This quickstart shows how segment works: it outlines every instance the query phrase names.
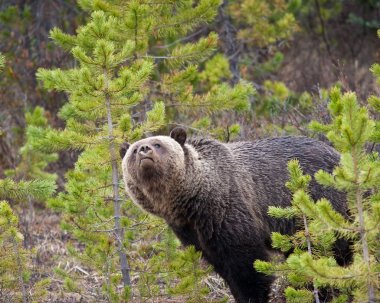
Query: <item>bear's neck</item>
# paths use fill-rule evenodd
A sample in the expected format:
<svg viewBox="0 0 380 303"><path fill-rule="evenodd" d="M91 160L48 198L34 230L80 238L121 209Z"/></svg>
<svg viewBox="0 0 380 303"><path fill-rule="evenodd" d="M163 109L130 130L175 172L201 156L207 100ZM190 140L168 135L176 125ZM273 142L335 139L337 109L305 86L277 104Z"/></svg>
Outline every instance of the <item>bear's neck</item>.
<svg viewBox="0 0 380 303"><path fill-rule="evenodd" d="M169 211L170 215L166 220L171 226L179 226L188 224L198 227L202 232L206 234L206 238L211 236L212 232L216 229L220 227L228 207L229 198L228 200L231 179L231 175L226 172L225 168L230 166L228 151L227 149L220 151L223 155L214 158L212 153L203 152L190 145L185 145L185 152L186 170L180 180L179 187L173 196L173 192L168 192L167 201L171 208Z"/></svg>

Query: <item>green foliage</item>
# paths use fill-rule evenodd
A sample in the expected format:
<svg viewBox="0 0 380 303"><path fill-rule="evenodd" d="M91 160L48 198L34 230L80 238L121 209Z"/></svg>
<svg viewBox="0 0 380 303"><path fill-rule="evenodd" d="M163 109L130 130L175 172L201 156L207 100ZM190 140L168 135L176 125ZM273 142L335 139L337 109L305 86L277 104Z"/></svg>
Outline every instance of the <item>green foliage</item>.
<svg viewBox="0 0 380 303"><path fill-rule="evenodd" d="M5 57L4 56L0 54L0 70L4 67L5 63Z"/></svg>
<svg viewBox="0 0 380 303"><path fill-rule="evenodd" d="M347 193L347 203L349 218L334 210L329 201L322 199L314 203L307 192L307 187L310 180L310 176L304 176L297 161L289 161L290 180L286 185L293 193L292 206L282 210L275 208L270 208L270 214L278 217L303 219L304 231L300 231L292 236L286 236L275 233L272 237L274 247L287 251L293 246L294 252L282 263L266 263L261 261L254 265L258 270L268 273L285 273L291 286L286 290L285 295L288 302L311 302L320 287L330 287L340 291L334 293L334 302L346 302L349 296L356 302L375 302L380 294L376 285L380 274L380 268L377 257L380 248L378 239L380 219L378 208L380 161L378 153L368 153L366 147L370 143L377 142L376 125L377 121L371 119L366 108L359 105L355 94L350 92L342 94L338 88L333 88L330 93L329 109L332 119L330 124L321 124L315 121L309 126L314 130L324 132L334 146L342 154L340 164L334 170L332 174L322 171L315 174L315 179L321 184ZM333 257L332 248L337 238L343 238L353 241L353 260L348 266L339 266ZM315 287L312 292L306 287L311 284Z"/></svg>
<svg viewBox="0 0 380 303"><path fill-rule="evenodd" d="M296 220L299 225L303 226L303 230L299 230L293 235L283 235L276 232L272 233L272 246L284 252L293 251L285 262L279 263L259 262L255 262L255 268L260 271L266 273L285 274L290 284L285 291L285 296L288 302L312 302L318 291L319 281L310 276L306 270L302 267L304 258L308 258L331 255L332 251L332 245L336 239L330 232L319 233L319 225L308 221L318 215L316 206L311 199L308 193L308 187L311 180L310 176L304 175L300 166L299 161L295 159L288 162L289 180L285 185L293 194L292 205L286 208L276 207L270 207L268 214L277 218L283 218ZM309 284L315 285L313 291L306 289Z"/></svg>
<svg viewBox="0 0 380 303"><path fill-rule="evenodd" d="M144 266L145 269L150 269L154 274L143 272L140 276L138 287L143 297L152 299L160 293L158 285L165 282L167 295L180 297L186 300L186 302L207 302L207 296L209 289L203 282L207 274L211 271L211 266L201 266L201 253L197 252L194 247L190 246L183 250L180 249L179 242L172 231L168 227L164 227L161 240L154 245L154 256Z"/></svg>
<svg viewBox="0 0 380 303"><path fill-rule="evenodd" d="M23 248L23 242L24 238L18 229L19 220L12 210L7 201L0 201L0 296L2 301L17 302L37 302L43 300L47 293L46 289L50 284L50 279L42 279L38 281L30 282L31 271L31 263L30 261L33 251ZM17 183L13 180L9 178L0 180L0 199L8 198L17 201L23 201L30 198L39 199L45 199L53 194L55 190L55 184L54 180L42 178L41 174L39 174L40 180L32 179L29 181L20 181ZM0 69L4 66L5 60L0 52Z"/></svg>
<svg viewBox="0 0 380 303"><path fill-rule="evenodd" d="M283 63L284 57L284 56L281 52L277 51L269 60L255 66L254 73L254 77L255 79L259 78L264 78L269 75L276 72L280 68L282 63Z"/></svg>
<svg viewBox="0 0 380 303"><path fill-rule="evenodd" d="M348 18L348 22L349 22L362 27L364 28L368 28L373 30L377 30L380 26L380 22L378 20L374 19L372 19L368 20L362 17L358 16L354 13L350 13Z"/></svg>
<svg viewBox="0 0 380 303"><path fill-rule="evenodd" d="M350 238L358 237L355 246L354 263L347 270L356 273L350 282L355 283L354 296L357 300L367 300L371 302L379 295L375 282L379 275L379 267L376 258L379 248L377 239L379 232L379 218L377 214L377 206L379 166L379 158L377 153L366 153L366 144L379 141L376 131L377 120L372 120L369 116L367 109L359 105L354 93L340 94L339 90L334 89L331 94L330 111L334 121L325 127L324 131L337 150L341 153L341 165L334 170L334 181L327 178L316 176L318 181L323 181L337 188L347 192L349 210L354 218L348 222L341 223L336 220L340 226L334 226L340 233ZM361 280L356 275L367 277ZM373 194L368 195L368 191Z"/></svg>
<svg viewBox="0 0 380 303"><path fill-rule="evenodd" d="M289 39L297 28L297 24L294 15L288 11L286 1L282 0L278 1L248 0L243 0L241 1L234 1L230 8L232 16L239 25L240 30L238 34L239 38L250 42L262 47L282 39Z"/></svg>
<svg viewBox="0 0 380 303"><path fill-rule="evenodd" d="M30 281L32 270L31 259L34 251L23 248L23 242L24 238L18 229L18 218L13 212L7 201L0 201L0 293L2 300L9 302L39 302L44 299L47 294L47 289L50 284L50 279L43 279L35 281ZM23 202L29 199L36 199L43 200L52 195L56 189L55 182L55 177L47 178L48 175L42 171L46 166L49 160L56 160L54 159L49 159L48 155L33 152L26 143L22 152L23 158L20 165L13 171L6 172L9 176L24 180L16 182L10 178L0 180L0 199L8 198L14 201ZM42 126L46 126L46 121L41 116L41 109L36 109L34 114L27 116L28 123L34 123ZM4 57L0 55L0 69L4 63ZM28 156L33 157L33 160L24 160ZM18 173L22 171L22 175Z"/></svg>
<svg viewBox="0 0 380 303"><path fill-rule="evenodd" d="M219 81L227 80L231 78L231 73L229 67L229 63L226 57L220 54L217 54L212 58L205 63L205 68L199 75L200 80L208 83L210 87L219 83L221 82Z"/></svg>
<svg viewBox="0 0 380 303"><path fill-rule="evenodd" d="M255 106L255 110L259 116L264 116L268 118L273 117L279 116L285 112L297 106L299 101L293 92L288 89L285 84L281 82L275 81L266 80L263 84L263 91L259 98L259 102Z"/></svg>
<svg viewBox="0 0 380 303"><path fill-rule="evenodd" d="M377 12L380 0L333 1L329 0L248 0L226 1L225 19L233 23L239 40L237 52L227 58L218 53L218 39L209 23L215 19L221 0L204 0L158 1L78 0L79 6L91 16L88 23L75 29L85 14L77 9L74 0L48 1L43 5L5 0L0 10L1 46L8 63L4 67L4 57L0 56L0 69L5 69L0 79L2 107L0 114L0 144L2 152L1 165L8 178L0 181L0 197L9 199L15 214L29 199L44 200L55 190L55 175L44 172L48 164L57 158L55 152L73 150L82 152L74 170L67 173L68 184L64 192L49 201L50 206L63 213L63 226L85 245L83 254L70 249L80 260L96 269L104 282L103 290L98 290L99 300L118 301L131 297L139 297L171 296L171 289L183 288L172 293L190 300L202 300L195 290L203 287L203 272L199 272L198 284L183 275L179 266L169 267L181 258L190 270L192 262L200 270L196 252L180 251L178 241L169 240L164 223L142 213L122 197L116 196L115 183L122 189L120 178L111 184L111 176L116 170L117 148L122 141L134 141L156 132L168 134L167 123L189 126L189 130L227 141L239 138L241 127L236 121L247 123L242 128L243 139L260 136L307 133L305 126L329 98L327 90L319 89L319 99L306 92L301 94L291 91L285 84L289 78L277 73L284 61L283 48L297 31L300 41L316 33L335 50L343 50L338 43L347 37L336 39L333 35L342 31L331 28L338 22L349 28L367 32L378 27ZM269 208L272 216L291 219L306 214L311 234L320 228L328 231L325 237L311 240L320 242L313 246L313 252L327 251L338 235L353 238L358 234L346 232L353 224L335 212L327 200L316 201L315 208L306 194L295 194L295 205L285 209ZM320 183L349 190L355 177L352 171L353 155L344 155L341 160L347 167L333 176L320 171L316 177ZM380 122L367 126L358 121L354 131L336 139L335 126L313 123L313 130L329 134L338 141L357 140L354 134L362 127L372 129L371 135L364 140L372 144L380 141ZM139 283L137 291L126 287L121 291L121 278L117 256L122 241L131 263L133 280ZM50 119L57 125L56 111L67 94L70 99L61 109L59 115L67 127L58 131L48 126L42 109L38 108L26 114L27 129L24 133L24 108L31 104L48 104ZM273 244L283 250L300 252L305 250L304 232L300 232L292 239L280 234L273 234ZM253 81L259 92L252 98L254 91L251 85L241 81L235 88L225 84L231 77L228 61L237 58L241 77ZM123 242L116 234L112 201L121 203L120 223L125 234ZM369 156L372 162L363 168L371 171L371 181L363 190L377 193L373 185L378 181L374 167L378 157L375 153ZM53 66L57 61L62 69L38 71L38 76L48 90L65 92L61 94L42 92L42 85L36 87L35 71L38 66ZM82 293L81 283L66 275L62 280L68 291ZM288 293L288 300L296 301L306 295L303 286L297 286ZM380 111L380 98L372 95L368 101L374 111ZM379 205L366 196L363 203L372 205L373 216L379 216ZM55 44L46 41L46 29L52 25L59 26L50 32ZM304 276L291 273L288 278L298 285ZM112 133L104 100L109 96ZM380 67L376 63L371 69L380 82ZM340 101L330 109L334 113L342 111ZM340 295L335 302L347 302L348 298ZM330 99L343 97L340 92L332 93ZM21 213L19 225L24 227L24 217ZM317 214L319 224L309 221ZM360 40L360 32L350 36ZM161 247L164 242L174 251ZM342 120L337 126L349 123ZM252 105L253 109L241 117ZM353 45L351 41L340 45ZM164 262L165 254L171 256ZM339 58L344 63L348 58Z"/></svg>
<svg viewBox="0 0 380 303"><path fill-rule="evenodd" d="M202 278L210 271L200 266L200 255L191 248L181 252L170 235L162 240L156 233L165 226L162 221L146 215L121 195L120 161L117 156L118 146L124 141L132 142L161 129L174 116L179 114L186 118L203 113L216 115L227 110L241 112L249 109L248 98L254 91L251 85L242 81L233 87L222 82L228 79L228 65L225 59L218 54L211 62L205 62L204 71L198 76L199 66L215 51L218 37L212 32L198 40L184 43L183 37L201 24L211 21L216 15L219 1L186 1L172 2L152 1L146 4L139 1L88 1L79 1L80 6L90 13L88 22L77 29L76 35L69 35L56 28L51 31L51 37L56 43L71 53L77 62L77 67L70 69L39 69L37 76L47 90L63 91L68 94L69 100L60 110L59 115L66 123L65 128L61 130L33 126L28 129L28 135L34 138L32 148L51 152L70 149L82 151L73 169L66 174L65 191L50 199L48 205L63 214L62 227L85 245L82 251L71 249L71 254L96 271L103 278L102 291L98 298L105 298L111 302L126 301L129 297L148 298L171 295L186 297L190 301L200 301L207 291ZM75 277L67 274L64 278L66 290L73 292L81 292ZM135 275L139 276L137 289L131 289L130 281ZM229 129L233 137L240 130L237 125L231 125ZM211 121L205 116L201 126L212 127ZM159 245L166 242L165 250ZM164 288L158 287L165 280Z"/></svg>
<svg viewBox="0 0 380 303"><path fill-rule="evenodd" d="M45 153L45 152L35 148L33 144L36 138L29 130L30 128L34 127L38 130L44 130L48 129L48 124L47 120L44 116L44 111L41 107L37 107L32 111L26 113L25 118L27 126L26 129L26 133L25 144L20 150L21 159L16 168L12 170L8 170L5 172L7 176L12 177L16 179L31 180L39 179L54 184L57 177L57 175L45 171L49 163L54 162L58 159L58 155L54 153Z"/></svg>
<svg viewBox="0 0 380 303"><path fill-rule="evenodd" d="M47 294L46 288L50 285L50 279L43 279L33 284L30 280L31 266L30 261L31 251L27 250L22 247L23 236L19 231L17 227L18 223L18 219L7 202L1 200L0 205L0 284L1 288L0 293L2 300L9 302L41 302Z"/></svg>
<svg viewBox="0 0 380 303"><path fill-rule="evenodd" d="M228 3L228 13L235 28L239 51L231 56L239 58L239 69L241 76L255 82L260 87L262 83L279 70L284 60L284 56L280 46L286 41L291 40L292 36L298 31L299 27L294 14L288 8L287 1L283 0L273 0L269 1L259 0L235 0ZM267 100L267 94L265 91L261 97L261 90L258 97L259 109L267 103L271 103L266 109L274 104ZM258 117L264 112L260 111ZM264 50L263 55L260 50Z"/></svg>
<svg viewBox="0 0 380 303"><path fill-rule="evenodd" d="M35 73L38 66L49 66L55 62L60 62L61 67L67 65L69 57L49 42L47 31L49 26L58 25L69 31L73 31L73 26L79 21L78 11L73 8L74 0L64 0L54 4L50 2L41 6L34 2L15 2L6 0L1 2L0 13L0 28L1 51L8 61L0 77L1 110L0 129L5 130L6 136L1 137L2 144L8 146L7 151L2 153L0 165L4 168L13 168L18 162L19 147L23 145L25 123L24 116L26 107L39 105L49 108L49 113L54 122L57 107L62 103L63 95L49 95L38 86L35 77Z"/></svg>
<svg viewBox="0 0 380 303"><path fill-rule="evenodd" d="M211 267L204 269L201 266L201 252L196 252L195 248L192 246L183 251L184 252L180 251L174 262L170 265L171 269L178 274L178 276L181 280L181 282L177 284L168 291L172 294L188 296L187 302L203 302L208 301L205 299L210 290L206 285L202 284L202 279L206 274L210 272Z"/></svg>
<svg viewBox="0 0 380 303"><path fill-rule="evenodd" d="M22 181L16 182L8 178L0 180L0 197L4 199L4 198L18 200L26 200L29 195L39 200L43 200L51 196L54 192L56 187L54 182L50 180L40 180Z"/></svg>
<svg viewBox="0 0 380 303"><path fill-rule="evenodd" d="M298 289L300 290L295 289L292 287L288 287L285 291L285 297L287 302L292 303L314 302L314 299L312 294L306 289Z"/></svg>
<svg viewBox="0 0 380 303"><path fill-rule="evenodd" d="M343 6L342 1L322 0L318 0L318 6L314 1L310 0L291 0L288 4L288 8L294 15L298 17L298 21L299 20L303 21L303 19L310 15L318 16L319 13L321 17L325 22L326 21L339 15L342 10ZM317 17L316 20L312 20L317 23L318 21ZM322 30L320 26L317 30Z"/></svg>
<svg viewBox="0 0 380 303"><path fill-rule="evenodd" d="M373 95L368 98L368 102L371 106L375 110L378 112L380 111L380 98L377 96ZM380 65L377 63L376 63L371 66L370 70L376 79L377 83L380 84ZM377 137L378 137L379 128L379 124L377 123L376 122L374 132L376 135L374 139ZM380 39L380 30L379 31L378 29L377 34Z"/></svg>
<svg viewBox="0 0 380 303"><path fill-rule="evenodd" d="M24 266L27 259L22 250L22 245L23 235L17 230L18 218L13 213L8 203L4 201L0 201L0 257L1 255L0 262L0 273L2 289L7 289L10 293L17 289L17 293L13 296L16 300L21 301L23 296L25 296L25 281L23 280L24 272Z"/></svg>

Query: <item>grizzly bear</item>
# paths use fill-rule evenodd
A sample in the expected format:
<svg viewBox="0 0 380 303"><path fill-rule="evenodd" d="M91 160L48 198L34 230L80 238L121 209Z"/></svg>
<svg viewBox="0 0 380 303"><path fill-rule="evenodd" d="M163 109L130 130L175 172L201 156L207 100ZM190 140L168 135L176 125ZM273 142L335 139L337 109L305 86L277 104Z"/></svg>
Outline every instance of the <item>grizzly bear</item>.
<svg viewBox="0 0 380 303"><path fill-rule="evenodd" d="M291 194L284 184L288 179L287 162L292 159L298 159L304 172L313 176L320 169L330 172L339 162L340 156L335 150L324 143L305 137L284 137L247 142L221 143L215 140L204 138L187 139L187 134L183 128L175 128L169 136L155 136L140 140L131 145L125 143L119 151L123 158L122 165L123 176L127 193L133 201L147 211L165 219L168 224L184 245L193 245L225 280L237 302L266 303L271 284L274 278L257 272L252 265L256 259L269 260L271 252L271 232L294 233L296 228L294 221L274 219L267 214L268 206L290 206ZM345 196L341 193L320 185L313 179L310 185L310 193L313 199L327 198L332 202L334 207L342 213L346 212Z"/></svg>

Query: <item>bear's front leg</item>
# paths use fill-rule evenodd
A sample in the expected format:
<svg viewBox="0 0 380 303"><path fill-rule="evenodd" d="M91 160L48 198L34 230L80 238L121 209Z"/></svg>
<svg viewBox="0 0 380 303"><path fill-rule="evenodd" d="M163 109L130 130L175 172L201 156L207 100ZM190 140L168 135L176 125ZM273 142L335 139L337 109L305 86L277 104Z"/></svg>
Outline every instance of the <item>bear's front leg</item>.
<svg viewBox="0 0 380 303"><path fill-rule="evenodd" d="M252 266L252 270L247 270L247 268L240 270L232 270L228 277L225 278L235 299L237 303L267 303L271 285L274 279L272 276L268 276L258 272L254 270L253 265Z"/></svg>
<svg viewBox="0 0 380 303"><path fill-rule="evenodd" d="M218 248L214 247L210 250L211 246L203 251L205 258L213 265L216 272L218 272L227 283L237 303L264 303L268 302L268 296L270 292L271 285L274 280L274 277L260 273L255 270L253 265L254 261L258 259L266 261L270 261L270 256L265 246L258 243L247 243L244 245L237 243L232 243L227 246L220 246L221 242L220 238L216 243L219 243Z"/></svg>

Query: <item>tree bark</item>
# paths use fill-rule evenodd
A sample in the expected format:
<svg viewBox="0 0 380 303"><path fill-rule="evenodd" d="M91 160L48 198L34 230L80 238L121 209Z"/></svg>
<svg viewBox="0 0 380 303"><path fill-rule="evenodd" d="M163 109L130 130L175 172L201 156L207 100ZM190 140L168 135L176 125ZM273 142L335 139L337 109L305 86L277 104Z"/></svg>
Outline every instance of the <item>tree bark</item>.
<svg viewBox="0 0 380 303"><path fill-rule="evenodd" d="M232 23L230 16L225 12L226 7L228 4L228 0L223 0L222 4L218 10L218 15L216 25L216 30L218 33L220 42L221 42L224 53L228 59L229 63L230 70L232 74L232 79L231 81L234 86L240 79L240 73L238 64L239 62L239 51L240 53L238 42L236 36L236 30Z"/></svg>
<svg viewBox="0 0 380 303"><path fill-rule="evenodd" d="M353 157L356 188L355 198L356 206L358 211L360 235L362 248L363 258L368 270L367 280L368 294L368 303L375 303L375 293L374 286L369 275L371 271L371 265L370 260L369 249L367 239L367 234L364 221L363 198L362 192L360 188L359 179L359 169L357 161L357 155L353 152Z"/></svg>
<svg viewBox="0 0 380 303"><path fill-rule="evenodd" d="M305 235L307 243L308 251L309 255L312 256L311 241L308 225L306 215L303 215L304 227L305 231ZM313 293L315 301L315 303L320 303L319 294L317 286L313 282Z"/></svg>
<svg viewBox="0 0 380 303"><path fill-rule="evenodd" d="M17 242L15 238L12 239L12 240L14 247L14 253L16 254L17 264L18 276L19 284L21 289L22 295L22 302L24 303L28 303L28 299L24 281L23 278L22 261L21 261L19 244Z"/></svg>
<svg viewBox="0 0 380 303"><path fill-rule="evenodd" d="M109 148L111 160L112 172L113 199L114 205L114 216L115 222L114 227L120 263L124 287L131 286L130 274L130 270L127 259L126 254L124 251L123 246L124 234L120 222L121 213L120 209L119 186L119 180L117 160L115 149L113 131L113 124L111 112L111 106L110 97L107 92L106 97L107 120L108 124L109 144Z"/></svg>

